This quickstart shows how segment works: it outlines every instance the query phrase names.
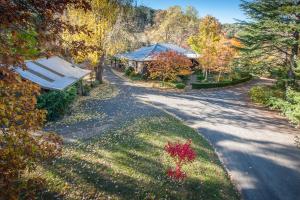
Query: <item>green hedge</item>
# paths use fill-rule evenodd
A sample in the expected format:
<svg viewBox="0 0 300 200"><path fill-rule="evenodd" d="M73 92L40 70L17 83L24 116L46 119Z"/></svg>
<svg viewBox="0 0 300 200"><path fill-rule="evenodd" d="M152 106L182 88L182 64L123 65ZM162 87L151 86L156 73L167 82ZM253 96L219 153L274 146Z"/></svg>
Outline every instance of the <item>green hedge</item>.
<svg viewBox="0 0 300 200"><path fill-rule="evenodd" d="M72 86L67 89L63 91L54 91L46 92L37 97L37 108L47 110L47 120L51 121L57 119L65 114L69 109L71 105L74 101L76 98L77 94L77 90L76 86Z"/></svg>
<svg viewBox="0 0 300 200"><path fill-rule="evenodd" d="M198 75L197 78L198 81L203 81L205 79L204 75L200 74L202 75Z"/></svg>
<svg viewBox="0 0 300 200"><path fill-rule="evenodd" d="M134 74L134 68L132 67L127 67L125 70L125 75L128 76L130 76L133 72Z"/></svg>
<svg viewBox="0 0 300 200"><path fill-rule="evenodd" d="M183 89L187 86L183 83L178 83L174 86L178 89Z"/></svg>
<svg viewBox="0 0 300 200"><path fill-rule="evenodd" d="M229 81L217 82L210 82L196 83L192 83L192 89L201 89L216 88L230 86L245 82L246 82L252 79L252 76L250 76L236 80Z"/></svg>

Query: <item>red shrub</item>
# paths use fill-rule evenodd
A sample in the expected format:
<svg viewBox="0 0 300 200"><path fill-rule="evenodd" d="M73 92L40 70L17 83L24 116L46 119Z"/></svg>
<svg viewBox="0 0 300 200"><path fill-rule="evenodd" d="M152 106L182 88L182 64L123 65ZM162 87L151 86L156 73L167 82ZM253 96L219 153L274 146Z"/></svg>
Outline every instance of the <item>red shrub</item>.
<svg viewBox="0 0 300 200"><path fill-rule="evenodd" d="M177 180L182 180L186 178L186 173L181 170L181 168L177 167L175 168L177 169L173 169L171 168L167 170L167 175L171 178Z"/></svg>
<svg viewBox="0 0 300 200"><path fill-rule="evenodd" d="M190 140L183 144L179 143L180 142L174 143L168 142L168 143L165 147L165 151L174 159L176 166L176 168L174 169L168 169L167 174L170 177L176 180L184 180L182 179L186 178L186 174L182 171L182 167L183 165L194 161L196 157L196 153L195 152L191 147L191 145L192 141Z"/></svg>

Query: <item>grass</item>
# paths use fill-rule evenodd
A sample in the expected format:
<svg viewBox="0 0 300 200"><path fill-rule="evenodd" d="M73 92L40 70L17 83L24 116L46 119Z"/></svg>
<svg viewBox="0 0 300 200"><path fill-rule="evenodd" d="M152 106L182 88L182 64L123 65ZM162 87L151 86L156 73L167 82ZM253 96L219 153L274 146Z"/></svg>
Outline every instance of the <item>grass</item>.
<svg viewBox="0 0 300 200"><path fill-rule="evenodd" d="M65 144L63 154L61 158L57 158L53 163L41 166L33 173L29 176L38 176L46 179L46 188L44 192L40 194L40 198L47 199L132 199L202 199L206 200L233 199L238 199L238 196L234 188L210 145L194 130L186 126L176 119L165 114L164 116L138 119L128 124L105 133L104 135L79 141L74 143ZM193 143L192 147L197 151L197 158L195 162L185 167L188 177L184 182L175 182L166 177L166 170L174 164L164 151L165 144L169 141L180 141L184 142L188 139L192 139Z"/></svg>

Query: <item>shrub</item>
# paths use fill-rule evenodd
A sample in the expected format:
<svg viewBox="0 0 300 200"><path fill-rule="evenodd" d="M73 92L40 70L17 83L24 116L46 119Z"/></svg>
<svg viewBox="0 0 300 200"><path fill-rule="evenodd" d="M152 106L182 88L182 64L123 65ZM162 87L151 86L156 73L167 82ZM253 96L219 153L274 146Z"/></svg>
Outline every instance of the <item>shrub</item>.
<svg viewBox="0 0 300 200"><path fill-rule="evenodd" d="M134 68L132 67L127 67L125 70L125 75L128 76L132 75L133 71L134 73Z"/></svg>
<svg viewBox="0 0 300 200"><path fill-rule="evenodd" d="M288 83L284 80L282 79L278 79L280 80L277 80L275 84L275 88L286 89L286 84Z"/></svg>
<svg viewBox="0 0 300 200"><path fill-rule="evenodd" d="M262 104L266 105L271 96L271 91L270 91L271 89L267 87L263 86L255 86L250 89L249 94L250 97L253 102Z"/></svg>
<svg viewBox="0 0 300 200"><path fill-rule="evenodd" d="M176 84L171 82L162 82L161 80L160 85L161 87L166 88L176 88Z"/></svg>
<svg viewBox="0 0 300 200"><path fill-rule="evenodd" d="M266 105L272 109L280 110L290 121L294 123L299 125L300 123L300 92L298 92L289 88L286 90L286 94L285 96L281 89L276 89L278 88L273 89L270 87L266 87L256 86L251 89L249 93L250 95L251 100L257 103L263 104Z"/></svg>
<svg viewBox="0 0 300 200"><path fill-rule="evenodd" d="M287 109L289 105L288 105L289 103L283 99L274 97L270 97L267 102L266 105L270 107L271 109L280 110L284 112L286 111L284 110L288 110Z"/></svg>
<svg viewBox="0 0 300 200"><path fill-rule="evenodd" d="M294 123L300 124L300 92L295 91L290 88L288 88L286 95L286 99L288 103L288 104L285 110L284 109L284 113L288 118L290 120Z"/></svg>
<svg viewBox="0 0 300 200"><path fill-rule="evenodd" d="M82 95L84 96L88 96L89 95L91 90L92 90L92 87L90 85L86 84L84 85L83 86L83 91Z"/></svg>
<svg viewBox="0 0 300 200"><path fill-rule="evenodd" d="M205 78L203 74L201 74L197 76L197 80L199 81L203 81Z"/></svg>
<svg viewBox="0 0 300 200"><path fill-rule="evenodd" d="M273 97L272 96L268 102L268 106L272 109L280 110L290 121L294 123L299 125L300 123L300 105L299 103L295 104L293 104L283 99Z"/></svg>
<svg viewBox="0 0 300 200"><path fill-rule="evenodd" d="M133 81L137 81L144 80L143 77L144 76L133 71L129 76L129 78Z"/></svg>
<svg viewBox="0 0 300 200"><path fill-rule="evenodd" d="M178 76L185 85L189 80L190 75L180 75Z"/></svg>
<svg viewBox="0 0 300 200"><path fill-rule="evenodd" d="M182 171L182 166L192 162L194 161L196 157L196 153L191 147L191 140L190 140L183 144L176 142L178 143L172 143L168 142L168 143L165 147L165 151L172 157L174 161L176 166L175 169L169 168L167 172L167 175L171 178L177 180L182 180L186 178L186 173Z"/></svg>
<svg viewBox="0 0 300 200"><path fill-rule="evenodd" d="M76 98L77 94L77 90L75 86L70 86L67 90L63 91L54 91L46 92L42 94L38 97L37 104L37 108L47 110L47 119L51 121L51 120L55 120L64 115Z"/></svg>
<svg viewBox="0 0 300 200"><path fill-rule="evenodd" d="M178 83L174 86L178 89L183 89L187 86L183 83Z"/></svg>
<svg viewBox="0 0 300 200"><path fill-rule="evenodd" d="M144 80L148 80L149 76L149 74L147 73L142 73L141 75L141 79Z"/></svg>

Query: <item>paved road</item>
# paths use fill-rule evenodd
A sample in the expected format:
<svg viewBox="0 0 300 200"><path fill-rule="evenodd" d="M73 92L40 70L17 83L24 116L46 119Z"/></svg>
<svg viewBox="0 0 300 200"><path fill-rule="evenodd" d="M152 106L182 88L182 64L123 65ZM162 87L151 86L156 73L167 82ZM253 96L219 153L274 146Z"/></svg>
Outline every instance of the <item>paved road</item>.
<svg viewBox="0 0 300 200"><path fill-rule="evenodd" d="M300 135L300 131L291 127L288 122L272 112L257 108L248 104L246 98L246 94L252 83L232 88L214 90L181 92L171 92L161 91L156 89L146 88L124 81L115 75L109 70L105 70L105 78L120 89L120 96L112 102L108 100L105 104L101 104L106 110L112 114L121 113L129 118L133 115L139 115L156 114L160 113L157 108L162 109L176 116L181 119L190 126L196 129L209 140L227 169L233 181L242 195L243 199L250 200L295 200L300 199L300 150L296 148L294 138L296 134ZM125 114L125 109L129 109ZM127 105L123 108L121 105Z"/></svg>

